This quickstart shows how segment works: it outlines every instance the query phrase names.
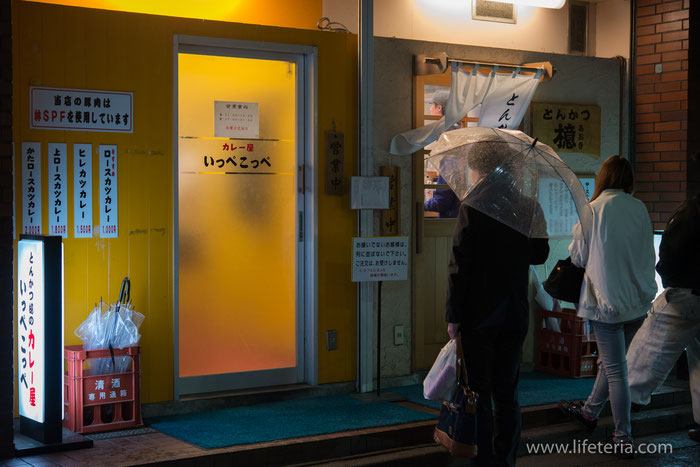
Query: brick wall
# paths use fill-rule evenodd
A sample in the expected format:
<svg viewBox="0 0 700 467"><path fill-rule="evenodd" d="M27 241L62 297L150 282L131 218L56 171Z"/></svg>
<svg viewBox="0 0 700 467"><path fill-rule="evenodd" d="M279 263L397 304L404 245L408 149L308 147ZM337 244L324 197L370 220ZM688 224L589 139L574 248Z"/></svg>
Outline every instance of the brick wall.
<svg viewBox="0 0 700 467"><path fill-rule="evenodd" d="M688 78L689 20L690 0L636 0L635 105L635 163L637 196L647 204L655 229L663 229L668 218L679 203L686 199L688 192Z"/></svg>
<svg viewBox="0 0 700 467"><path fill-rule="evenodd" d="M13 418L13 279L12 217L13 199L12 156L12 77L11 2L3 0L0 4L0 458L9 457L14 453L12 424Z"/></svg>

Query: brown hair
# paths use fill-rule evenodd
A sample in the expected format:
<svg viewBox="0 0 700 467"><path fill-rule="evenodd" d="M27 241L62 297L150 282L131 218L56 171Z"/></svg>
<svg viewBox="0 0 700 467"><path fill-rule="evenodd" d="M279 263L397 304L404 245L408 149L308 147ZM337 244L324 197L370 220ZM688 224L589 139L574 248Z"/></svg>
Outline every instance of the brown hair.
<svg viewBox="0 0 700 467"><path fill-rule="evenodd" d="M595 189L590 201L594 201L604 190L611 189L621 189L630 195L634 187L634 176L632 166L628 160L617 155L609 158L601 165L599 172L595 180Z"/></svg>

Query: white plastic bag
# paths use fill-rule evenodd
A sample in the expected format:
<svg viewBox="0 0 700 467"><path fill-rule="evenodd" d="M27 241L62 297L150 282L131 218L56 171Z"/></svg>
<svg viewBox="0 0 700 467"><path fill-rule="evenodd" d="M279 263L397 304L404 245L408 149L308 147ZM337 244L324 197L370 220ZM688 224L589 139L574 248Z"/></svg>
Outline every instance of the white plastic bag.
<svg viewBox="0 0 700 467"><path fill-rule="evenodd" d="M452 339L442 348L423 383L424 391L424 398L431 400L442 400L447 401L451 400L457 387L457 383L456 368L457 364L456 359L456 340Z"/></svg>

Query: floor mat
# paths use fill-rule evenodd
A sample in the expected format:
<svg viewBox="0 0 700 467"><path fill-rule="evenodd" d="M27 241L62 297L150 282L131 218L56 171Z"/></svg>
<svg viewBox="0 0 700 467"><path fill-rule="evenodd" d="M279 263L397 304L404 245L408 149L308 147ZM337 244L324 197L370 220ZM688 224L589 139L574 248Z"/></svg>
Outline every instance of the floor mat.
<svg viewBox="0 0 700 467"><path fill-rule="evenodd" d="M534 406L555 403L561 399L572 400L586 399L592 390L594 378L582 378L576 379L559 377L551 374L536 372L521 372L518 388L520 407ZM439 401L426 400L423 396L423 388L421 384L389 388L385 390L403 395L411 402L440 410L441 405Z"/></svg>
<svg viewBox="0 0 700 467"><path fill-rule="evenodd" d="M263 442L374 427L385 426L436 419L435 415L385 402L363 402L346 395L340 395L254 405L207 412L150 418L146 422L152 427L166 434L206 449Z"/></svg>

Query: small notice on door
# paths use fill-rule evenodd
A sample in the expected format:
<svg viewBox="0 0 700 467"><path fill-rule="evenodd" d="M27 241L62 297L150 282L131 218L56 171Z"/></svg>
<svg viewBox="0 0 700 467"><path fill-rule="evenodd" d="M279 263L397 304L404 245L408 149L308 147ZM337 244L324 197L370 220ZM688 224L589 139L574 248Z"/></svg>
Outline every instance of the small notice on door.
<svg viewBox="0 0 700 467"><path fill-rule="evenodd" d="M259 114L258 103L221 101L214 101L215 121L215 137L240 138L251 138L255 139L259 138Z"/></svg>
<svg viewBox="0 0 700 467"><path fill-rule="evenodd" d="M353 242L353 267L352 282L375 281L388 281L407 280L408 272L408 237L354 237Z"/></svg>

